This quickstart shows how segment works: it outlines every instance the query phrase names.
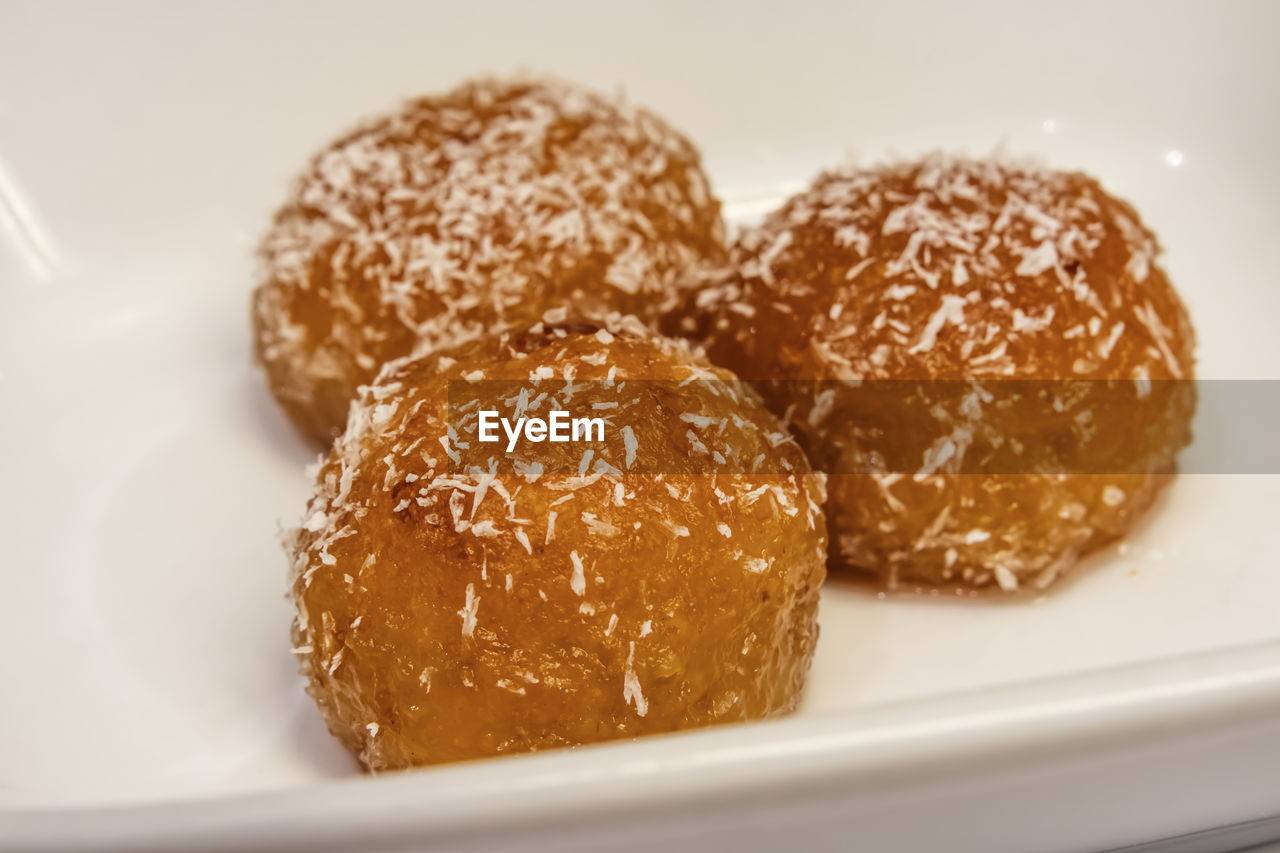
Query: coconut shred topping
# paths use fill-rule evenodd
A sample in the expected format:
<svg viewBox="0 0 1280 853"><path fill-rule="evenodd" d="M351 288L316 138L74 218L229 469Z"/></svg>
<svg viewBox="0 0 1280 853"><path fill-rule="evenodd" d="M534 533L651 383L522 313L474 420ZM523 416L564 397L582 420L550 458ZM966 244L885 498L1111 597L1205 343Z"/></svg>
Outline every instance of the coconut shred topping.
<svg viewBox="0 0 1280 853"><path fill-rule="evenodd" d="M808 353L798 355L783 371L804 363L807 378L1033 378L1179 378L1189 375L1190 364L1174 347L1175 332L1168 327L1170 288L1155 263L1159 245L1128 205L1110 196L1091 177L998 160L970 160L934 155L922 161L877 169L847 169L826 173L757 228L746 233L736 250L740 272L700 296L703 306L741 313L771 312L797 323L813 322Z"/></svg>
<svg viewBox="0 0 1280 853"><path fill-rule="evenodd" d="M712 356L752 380L850 380L769 382L771 400L820 464L838 472L869 472L871 476L835 478L827 508L833 560L879 576L892 589L901 580L975 588L993 583L1006 591L1049 584L1089 549L1132 522L1164 481L1152 472L1168 471L1186 434L1163 425L1181 423L1195 406L1193 389L1172 382L1154 394L1154 380L1192 378L1194 336L1186 310L1156 261L1160 247L1132 209L1089 177L1006 160L976 160L937 155L875 169L846 168L824 174L738 241L732 266L699 295L700 327ZM1151 405L1142 423L1113 424L1114 408L1102 385L1095 379L1122 380ZM952 477L998 459L1027 477ZM1101 476L1061 473L1083 461ZM910 380L872 387L860 380ZM1122 438L1126 453L1108 457ZM1037 382L1001 384L1005 378Z"/></svg>
<svg viewBox="0 0 1280 853"><path fill-rule="evenodd" d="M544 81L507 83L482 79L443 96L412 101L397 112L356 130L315 157L260 247L264 282L257 301L263 359L291 361L299 398L313 393L308 383L354 371L370 378L384 360L407 353L415 340L446 346L508 322L534 323L547 305L566 303L644 313L667 307L676 299L678 276L705 255L719 251L724 236L718 210L691 144L653 114L566 84Z"/></svg>
<svg viewBox="0 0 1280 853"><path fill-rule="evenodd" d="M798 446L765 411L731 375L695 358L686 344L655 336L633 317L609 317L605 334L568 334L561 328L533 327L541 343L529 354L514 346L495 353L488 341L389 362L352 407L347 428L317 475L317 485L298 536L293 575L294 590L307 590L318 572L345 572L351 589L360 590L360 575L373 561L353 569L332 553L369 526L398 521L420 531L425 543L465 542L507 565L524 565L521 555L563 553L552 573L519 582L536 584L540 600L568 589L583 620L591 620L628 650L625 682L617 686L628 706L640 717L650 710L638 664L654 623L619 624L619 601L603 594L614 551L633 534L667 540L673 554L700 524L747 576L784 570L733 544L736 534L727 524L704 521L696 507L710 505L751 515L763 510L786 529L817 531L815 564L825 563L822 476L809 473ZM479 420L478 406L449 412L445 378L466 382L505 380L516 384L505 403L524 413L583 399L589 383L608 384L616 393L604 417L628 420L617 465L583 451L576 471L546 472L542 463L516 459L509 470L499 469L500 450L484 465L460 466L461 452L473 450L468 425ZM488 603L524 593L509 573L489 572L487 558L467 580L453 618L465 641L485 638L485 614ZM670 418L685 427L669 436L671 447L645 447L660 432L644 424L656 416L643 386L651 380L664 380L671 389L708 387L709 413ZM700 475L628 474L639 454L671 453L674 460L696 454L745 455L742 474ZM303 595L297 594L297 653L322 672L342 665L331 632L346 630L322 614L307 613ZM772 456L794 459L795 474L751 474L750 464L762 465L765 448ZM705 379L719 379L721 384L691 385ZM598 356L610 346L608 364Z"/></svg>

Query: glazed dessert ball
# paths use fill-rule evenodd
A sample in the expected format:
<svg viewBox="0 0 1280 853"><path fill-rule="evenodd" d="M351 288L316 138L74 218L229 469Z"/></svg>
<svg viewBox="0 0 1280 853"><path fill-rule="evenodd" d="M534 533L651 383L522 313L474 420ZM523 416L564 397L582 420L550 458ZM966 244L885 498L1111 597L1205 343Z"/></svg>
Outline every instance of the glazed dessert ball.
<svg viewBox="0 0 1280 853"><path fill-rule="evenodd" d="M822 479L748 386L633 319L612 318L601 327L567 324L483 337L448 350L389 362L352 407L349 423L317 475L315 491L294 546L295 653L330 730L373 771L585 743L777 715L796 707L817 638L816 607L826 559ZM606 421L604 442L523 442L514 450L477 441L478 406L531 417L558 410L599 415Z"/></svg>
<svg viewBox="0 0 1280 853"><path fill-rule="evenodd" d="M1169 479L1178 450L1190 441L1194 335L1186 311L1157 261L1158 243L1133 209L1086 176L1015 164L933 156L917 163L827 173L742 238L723 280L699 294L691 328L706 340L710 357L758 384L772 408L792 426L817 469L831 472L828 509L833 564L873 574L891 589L903 584L1013 590L1046 587L1088 552L1128 531Z"/></svg>
<svg viewBox="0 0 1280 853"><path fill-rule="evenodd" d="M650 320L675 303L685 271L702 261L723 259L723 222L693 144L655 115L560 82L479 80L438 97L421 97L343 137L315 156L260 245L262 272L252 305L256 352L274 396L303 431L326 445L341 428L358 385L371 381L384 361L408 354L421 340L447 346L471 335L537 322L544 310L568 304L579 317L615 310Z"/></svg>

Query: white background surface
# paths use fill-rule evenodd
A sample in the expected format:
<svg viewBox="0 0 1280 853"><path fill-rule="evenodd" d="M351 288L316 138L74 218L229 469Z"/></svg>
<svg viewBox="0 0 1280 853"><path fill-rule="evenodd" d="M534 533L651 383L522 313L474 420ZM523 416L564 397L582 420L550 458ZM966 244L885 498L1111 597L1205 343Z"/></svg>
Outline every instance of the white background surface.
<svg viewBox="0 0 1280 853"><path fill-rule="evenodd" d="M249 362L248 309L253 243L307 155L360 117L478 72L534 69L616 89L661 112L699 142L716 186L740 213L755 210L851 153L866 161L942 148L983 154L999 146L1091 172L1136 205L1167 246L1166 264L1198 327L1201 377L1280 378L1275 243L1280 227L1280 58L1280 3L864 4L689 3L387 4L19 4L0 2L0 540L4 546L0 674L0 843L6 809L144 803L271 790L313 793L354 767L327 735L293 671L277 523L293 524L308 488L300 469L309 456L272 404ZM968 690L995 703L987 688L1280 640L1280 576L1273 527L1280 477L1182 477L1126 548L1108 552L1042 603L1013 605L876 598L838 583L824 592L822 638L803 717L783 725L669 739L336 787L354 803L440 794L464 777L480 789L563 765L598 774L638 761L658 775L741 738L805 776L804 743L847 730L874 731L879 707ZM1199 683L1204 707L1168 723L1169 742L1266 706L1280 645L1148 672L1168 689ZM1035 729L1042 745L1083 702L1096 726L1121 725L1106 703L1134 674L1046 686L1063 704ZM958 699L912 705L923 726L958 720ZM726 758L689 797L713 797L737 771ZM1128 840L1191 829L1134 818ZM1245 795L1194 819L1244 819ZM163 811L130 813L122 832L155 825ZM1214 767L1182 763L1176 773L1212 779ZM1254 750L1280 747L1274 728ZM1001 739L990 731L974 741L998 749Z"/></svg>

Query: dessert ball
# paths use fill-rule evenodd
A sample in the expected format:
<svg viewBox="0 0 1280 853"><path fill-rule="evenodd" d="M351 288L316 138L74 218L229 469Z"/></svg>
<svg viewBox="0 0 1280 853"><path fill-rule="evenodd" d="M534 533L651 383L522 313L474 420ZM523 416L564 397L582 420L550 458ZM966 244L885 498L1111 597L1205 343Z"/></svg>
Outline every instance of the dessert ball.
<svg viewBox="0 0 1280 853"><path fill-rule="evenodd" d="M417 99L341 138L314 157L260 245L262 273L252 304L256 352L273 393L299 427L325 444L341 429L358 386L373 379L382 362L408 354L420 341L444 346L475 334L537 322L544 310L567 304L580 317L613 310L651 320L677 300L684 273L701 261L723 259L723 229L719 209L692 143L653 114L561 82L481 80L464 84L446 95Z"/></svg>
<svg viewBox="0 0 1280 853"><path fill-rule="evenodd" d="M796 707L817 639L816 608L826 560L823 480L751 390L676 342L656 336L637 320L610 318L601 325L567 324L485 336L453 348L389 362L353 405L346 430L318 471L315 491L293 548L294 641L309 688L331 730L371 770L382 770L599 741L776 715ZM587 441L532 440L527 429L516 445L479 441L478 416L490 408L515 421L561 411L598 416L605 425Z"/></svg>
<svg viewBox="0 0 1280 853"><path fill-rule="evenodd" d="M1157 263L1158 243L1134 210L1087 176L1017 164L933 156L918 162L825 174L739 241L729 271L698 295L688 326L706 341L711 359L756 382L774 411L792 426L817 469L830 472L828 513L834 564L873 574L891 588L902 584L1015 589L1046 587L1087 552L1129 530L1168 480L1178 451L1190 441L1194 334L1183 304Z"/></svg>

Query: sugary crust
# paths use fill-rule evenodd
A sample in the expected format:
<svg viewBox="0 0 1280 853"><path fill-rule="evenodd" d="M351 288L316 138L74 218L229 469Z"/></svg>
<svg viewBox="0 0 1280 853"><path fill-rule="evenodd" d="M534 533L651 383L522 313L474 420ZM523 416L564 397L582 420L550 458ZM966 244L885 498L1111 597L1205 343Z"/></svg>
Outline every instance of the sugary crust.
<svg viewBox="0 0 1280 853"><path fill-rule="evenodd" d="M1156 262L1158 243L1129 205L1111 196L1091 177L1002 161L955 159L936 154L919 162L827 173L740 240L727 271L697 296L691 324L715 361L758 383L769 405L788 420L820 470L863 471L884 455L901 458L903 442L918 443L919 467L901 474L832 476L829 510L834 562L877 575L888 584L1047 585L1087 551L1127 530L1166 480L1177 451L1187 443L1195 390L1188 384L1171 383L1128 437L1097 436L1100 400L1093 380L1133 380L1141 390L1160 380L1192 379L1194 334L1182 303ZM858 381L905 379L966 381L974 391L967 406L939 407L934 399L899 400L876 412ZM1001 396L999 381L1040 379L1062 399L1053 417L1030 420L986 403ZM997 450L1006 440L1022 457L1022 471L1048 473L1006 477L960 475L965 457ZM1061 441L1080 449L1073 471L1098 470L1101 474L1061 474ZM1122 472L1088 456L1094 450L1131 459Z"/></svg>
<svg viewBox="0 0 1280 853"><path fill-rule="evenodd" d="M718 348L730 345L746 379L798 379L1181 378L1191 376L1194 336L1184 308L1155 261L1159 245L1128 204L1110 196L1092 177L997 161L935 157L880 169L828 172L756 228L745 233L733 253L737 271L722 287L705 289L698 300L717 309L711 335Z"/></svg>
<svg viewBox="0 0 1280 853"><path fill-rule="evenodd" d="M421 340L440 347L506 326L530 325L548 308L568 304L581 317L614 310L651 320L676 301L684 273L702 261L722 261L724 232L718 208L691 142L651 113L561 82L541 80L476 80L438 97L419 98L343 137L314 157L261 243L262 277L252 302L256 349L277 398L303 430L326 443L340 429L358 384L370 381L385 361L408 354Z"/></svg>
<svg viewBox="0 0 1280 853"><path fill-rule="evenodd" d="M293 549L294 638L302 672L332 731L371 769L379 770L596 741L774 715L790 710L798 700L816 640L816 605L826 561L823 478L810 472L803 453L745 386L692 380L734 380L678 343L655 336L637 320L612 317L593 330L575 326L536 326L528 332L488 336L445 351L390 362L352 408L348 425L317 474L316 489ZM578 445L539 445L540 462L520 461L516 473L494 464L459 471L458 412L450 413L448 382L522 381L531 395L571 395L574 406L589 408L609 382L609 402L623 401L612 428L634 427L647 468L674 473L628 474L624 457L595 461ZM770 473L706 474L689 465L694 441L710 452L751 459L767 454ZM633 380L664 380L661 403L654 405L651 384ZM572 473L564 473L563 454L573 454Z"/></svg>

